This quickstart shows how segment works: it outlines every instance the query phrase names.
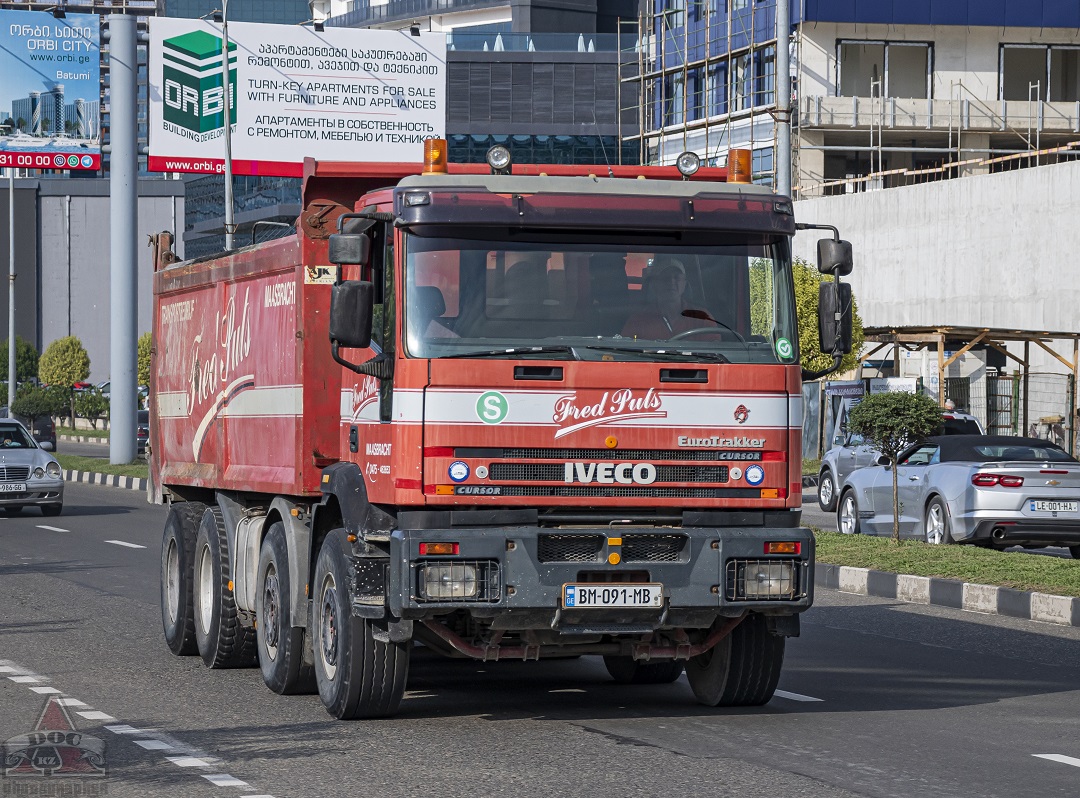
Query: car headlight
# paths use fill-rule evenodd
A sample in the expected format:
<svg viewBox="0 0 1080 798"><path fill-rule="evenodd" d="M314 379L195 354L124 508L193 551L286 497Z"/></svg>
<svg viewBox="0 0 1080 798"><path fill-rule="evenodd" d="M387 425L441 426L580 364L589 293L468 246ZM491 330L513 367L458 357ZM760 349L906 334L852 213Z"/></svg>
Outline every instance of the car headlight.
<svg viewBox="0 0 1080 798"><path fill-rule="evenodd" d="M58 478L62 475L62 470L58 462L54 461L50 461L45 468L46 473L53 478Z"/></svg>
<svg viewBox="0 0 1080 798"><path fill-rule="evenodd" d="M44 478L45 474L45 470L40 467L36 467L32 473L32 477L35 479L40 479Z"/></svg>

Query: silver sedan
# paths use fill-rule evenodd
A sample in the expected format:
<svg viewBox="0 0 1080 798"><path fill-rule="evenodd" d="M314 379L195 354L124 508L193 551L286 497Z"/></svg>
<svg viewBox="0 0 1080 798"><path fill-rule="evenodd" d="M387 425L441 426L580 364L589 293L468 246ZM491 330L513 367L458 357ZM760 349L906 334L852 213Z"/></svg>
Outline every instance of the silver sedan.
<svg viewBox="0 0 1080 798"><path fill-rule="evenodd" d="M58 516L62 511L64 487L63 473L59 463L49 454L41 448L21 423L11 419L0 419L0 507L10 513L16 513L26 506L39 506L45 516Z"/></svg>
<svg viewBox="0 0 1080 798"><path fill-rule="evenodd" d="M1068 546L1073 557L1080 560L1080 463L1055 444L1039 439L1004 436L953 435L929 438L903 451L898 460L899 531L902 537L921 538L932 544L961 542L992 546ZM881 464L851 472L839 489L838 531L849 534L892 535L893 523L893 476L890 466Z"/></svg>

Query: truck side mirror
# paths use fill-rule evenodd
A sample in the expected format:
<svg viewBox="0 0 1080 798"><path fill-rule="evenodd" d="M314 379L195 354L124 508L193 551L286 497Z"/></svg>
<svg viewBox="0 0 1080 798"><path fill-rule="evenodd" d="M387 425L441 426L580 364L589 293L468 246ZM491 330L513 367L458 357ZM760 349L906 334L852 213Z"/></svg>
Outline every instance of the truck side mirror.
<svg viewBox="0 0 1080 798"><path fill-rule="evenodd" d="M328 260L335 265L368 265L371 253L371 240L369 236L363 234L347 233L329 235L328 248Z"/></svg>
<svg viewBox="0 0 1080 798"><path fill-rule="evenodd" d="M355 348L367 348L371 341L373 313L373 283L366 281L346 281L332 286L329 327L330 340L340 346ZM352 236L332 236L331 241L336 237L350 238Z"/></svg>
<svg viewBox="0 0 1080 798"><path fill-rule="evenodd" d="M820 351L825 354L837 355L850 353L852 349L852 298L850 284L836 282L820 283L819 288L818 321Z"/></svg>
<svg viewBox="0 0 1080 798"><path fill-rule="evenodd" d="M846 276L852 271L853 263L851 243L847 241L830 239L825 238L817 242L818 271L823 274L837 276Z"/></svg>

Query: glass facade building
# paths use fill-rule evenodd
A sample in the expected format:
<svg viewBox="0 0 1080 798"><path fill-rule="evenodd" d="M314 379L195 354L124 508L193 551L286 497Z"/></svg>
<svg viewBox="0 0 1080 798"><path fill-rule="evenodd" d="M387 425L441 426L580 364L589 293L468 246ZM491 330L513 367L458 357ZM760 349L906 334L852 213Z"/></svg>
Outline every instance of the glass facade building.
<svg viewBox="0 0 1080 798"><path fill-rule="evenodd" d="M229 21L274 23L281 24L294 24L306 21L311 17L307 0L233 0L228 9ZM198 18L222 8L221 0L159 0L160 16L187 18Z"/></svg>

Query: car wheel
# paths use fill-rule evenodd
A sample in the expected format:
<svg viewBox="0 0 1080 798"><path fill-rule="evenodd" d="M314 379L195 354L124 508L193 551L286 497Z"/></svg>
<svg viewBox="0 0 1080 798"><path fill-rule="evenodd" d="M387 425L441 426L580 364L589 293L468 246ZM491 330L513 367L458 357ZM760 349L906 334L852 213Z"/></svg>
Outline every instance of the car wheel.
<svg viewBox="0 0 1080 798"><path fill-rule="evenodd" d="M837 531L843 534L859 534L861 530L858 513L858 507L854 491L848 489L840 499L839 508L837 515Z"/></svg>
<svg viewBox="0 0 1080 798"><path fill-rule="evenodd" d="M818 502L821 509L826 512L833 512L836 508L836 487L833 476L830 470L825 469L820 472L818 488Z"/></svg>
<svg viewBox="0 0 1080 798"><path fill-rule="evenodd" d="M62 504L53 504L49 505L43 505L41 509L43 516L50 517L59 516L62 512Z"/></svg>
<svg viewBox="0 0 1080 798"><path fill-rule="evenodd" d="M947 544L952 542L949 527L948 513L944 503L941 498L935 497L927 506L924 521L924 534L926 543L934 545Z"/></svg>
<svg viewBox="0 0 1080 798"><path fill-rule="evenodd" d="M1080 545L1069 546L1069 550L1072 558L1080 560Z"/></svg>

